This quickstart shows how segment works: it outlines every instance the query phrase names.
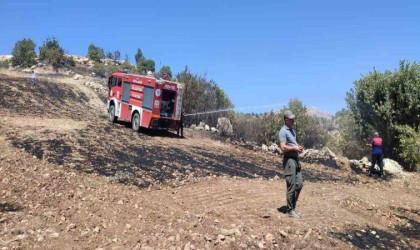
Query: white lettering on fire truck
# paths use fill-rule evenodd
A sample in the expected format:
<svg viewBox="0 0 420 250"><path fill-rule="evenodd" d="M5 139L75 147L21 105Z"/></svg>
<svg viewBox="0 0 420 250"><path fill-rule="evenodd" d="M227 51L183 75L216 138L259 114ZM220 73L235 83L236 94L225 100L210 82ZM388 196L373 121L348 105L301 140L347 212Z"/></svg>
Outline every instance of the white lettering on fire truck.
<svg viewBox="0 0 420 250"><path fill-rule="evenodd" d="M133 83L137 83L142 84L142 80L140 80L137 78L133 80Z"/></svg>
<svg viewBox="0 0 420 250"><path fill-rule="evenodd" d="M130 88L135 91L143 92L143 87L133 86Z"/></svg>
<svg viewBox="0 0 420 250"><path fill-rule="evenodd" d="M164 85L165 90L166 89L175 91L175 86L171 85Z"/></svg>
<svg viewBox="0 0 420 250"><path fill-rule="evenodd" d="M134 98L141 99L142 97L142 95L140 94L135 94L134 92L131 96Z"/></svg>

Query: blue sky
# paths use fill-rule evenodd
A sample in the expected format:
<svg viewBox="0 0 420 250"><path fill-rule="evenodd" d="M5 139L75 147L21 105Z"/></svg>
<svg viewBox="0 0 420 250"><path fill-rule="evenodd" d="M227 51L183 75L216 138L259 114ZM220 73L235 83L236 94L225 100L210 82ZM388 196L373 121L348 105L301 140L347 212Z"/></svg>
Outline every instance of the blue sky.
<svg viewBox="0 0 420 250"><path fill-rule="evenodd" d="M253 1L249 0L235 1L162 0L154 1L102 1L74 0L70 1L34 0L1 0L0 5L0 54L10 54L16 42L24 38L31 38L39 48L48 36L55 36L67 53L85 55L89 44L93 43L107 51L121 50L122 58L128 53L133 63L137 48L141 49L146 58L155 60L157 71L163 65L169 65L174 75L188 66L193 73L201 75L205 74L223 88L237 108L254 107L239 110L243 112L261 112L280 107L266 107L272 104L285 104L292 98L299 98L306 106L333 113L346 107L345 94L352 86L353 82L375 68L381 71L388 69L393 70L398 67L399 60L419 61L420 49L420 1L376 1L360 0L344 1L331 0L305 1Z"/></svg>

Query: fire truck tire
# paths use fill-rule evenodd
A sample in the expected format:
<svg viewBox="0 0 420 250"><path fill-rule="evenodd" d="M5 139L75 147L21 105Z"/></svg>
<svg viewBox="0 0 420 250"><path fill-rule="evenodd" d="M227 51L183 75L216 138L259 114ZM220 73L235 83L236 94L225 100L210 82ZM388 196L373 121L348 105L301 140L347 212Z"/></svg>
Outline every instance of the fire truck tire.
<svg viewBox="0 0 420 250"><path fill-rule="evenodd" d="M115 115L115 107L116 106L112 105L109 107L108 114L109 121L114 122L116 122L117 118Z"/></svg>
<svg viewBox="0 0 420 250"><path fill-rule="evenodd" d="M137 132L140 130L140 114L137 112L135 112L132 119L132 129Z"/></svg>

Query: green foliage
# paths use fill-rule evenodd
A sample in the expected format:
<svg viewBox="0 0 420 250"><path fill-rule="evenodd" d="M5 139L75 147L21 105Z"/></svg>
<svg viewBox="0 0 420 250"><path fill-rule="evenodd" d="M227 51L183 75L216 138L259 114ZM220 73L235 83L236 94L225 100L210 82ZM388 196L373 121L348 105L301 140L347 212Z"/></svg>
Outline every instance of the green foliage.
<svg viewBox="0 0 420 250"><path fill-rule="evenodd" d="M365 147L365 145L368 141L363 141L363 132L357 124L355 119L350 111L351 110L342 110L341 112L336 114L336 119L338 120L339 128L339 137L334 139L334 142L329 142L328 146L335 152L345 156L351 159L360 159L371 151L371 147Z"/></svg>
<svg viewBox="0 0 420 250"><path fill-rule="evenodd" d="M163 78L163 77L165 73L167 74L169 79L172 79L172 74L171 70L169 66L164 66L166 65L162 66L160 70L159 71L158 75Z"/></svg>
<svg viewBox="0 0 420 250"><path fill-rule="evenodd" d="M154 60L148 59L143 61L142 62L139 68L141 73L145 74L149 71L155 72L155 64Z"/></svg>
<svg viewBox="0 0 420 250"><path fill-rule="evenodd" d="M131 72L135 72L136 68L136 67L128 62L124 61L120 66L120 69L123 70L127 70Z"/></svg>
<svg viewBox="0 0 420 250"><path fill-rule="evenodd" d="M106 53L106 58L109 59L113 59L113 53L109 51Z"/></svg>
<svg viewBox="0 0 420 250"><path fill-rule="evenodd" d="M35 44L32 40L28 38L29 39L25 39L18 41L12 51L13 56L11 60L13 66L31 67L32 65L36 64Z"/></svg>
<svg viewBox="0 0 420 250"><path fill-rule="evenodd" d="M260 134L261 138L256 142L263 143L270 145L269 144L278 142L278 134L280 127L281 121L282 121L281 117L282 117L279 112L270 111L270 112L263 114L260 118L261 125L260 126Z"/></svg>
<svg viewBox="0 0 420 250"><path fill-rule="evenodd" d="M116 61L119 61L121 56L121 54L119 50L115 50L117 51L114 51L114 58L112 58Z"/></svg>
<svg viewBox="0 0 420 250"><path fill-rule="evenodd" d="M40 52L40 57L39 55L40 60L46 61L53 66L53 68L57 70L60 67L64 64L65 60L64 50L61 47L58 41L55 37L48 37L42 46L39 48Z"/></svg>
<svg viewBox="0 0 420 250"><path fill-rule="evenodd" d="M289 109L296 115L295 122L295 127L298 137L298 143L302 145L306 148L322 148L327 144L329 137L327 130L327 126L322 121L324 120L312 117L307 114L307 109L299 99L293 99L289 101L288 106L279 111L272 111L261 114L249 114L235 113L232 122L234 134L235 138L241 138L248 141L252 141L258 143L263 143L269 145L272 143L278 143L278 134L280 129L284 124L284 114L285 110Z"/></svg>
<svg viewBox="0 0 420 250"><path fill-rule="evenodd" d="M73 57L71 56L65 56L65 63L69 65L74 67L76 64L76 63Z"/></svg>
<svg viewBox="0 0 420 250"><path fill-rule="evenodd" d="M211 111L228 109L233 108L233 105L227 96L217 85L213 80L207 80L205 76L200 76L192 74L187 67L176 75L176 80L185 84L183 100L183 110L188 114L192 114ZM186 123L196 123L203 121L212 126L216 126L218 117L230 117L232 113L224 112L212 113L188 117L188 121L186 118Z"/></svg>
<svg viewBox="0 0 420 250"><path fill-rule="evenodd" d="M142 52L140 48L138 48L136 55L135 53L135 57L136 65L137 65L143 60L146 58L144 57Z"/></svg>
<svg viewBox="0 0 420 250"><path fill-rule="evenodd" d="M263 129L263 124L267 124L265 120L266 120L266 116L263 114L236 113L235 113L231 120L233 128L234 137L238 139L243 139L247 141L251 141L261 143L265 143L267 144L271 141L264 139L264 135L267 133L261 132Z"/></svg>
<svg viewBox="0 0 420 250"><path fill-rule="evenodd" d="M383 148L385 156L404 161L405 165L411 165L400 157L405 154L400 141L401 133L400 126L407 126L418 131L420 123L420 67L417 63L411 64L401 60L399 69L393 72L389 71L382 73L375 70L354 83L354 87L348 92L346 100L354 118L357 129L360 129L363 136L367 140L373 131L378 131L383 139Z"/></svg>
<svg viewBox="0 0 420 250"><path fill-rule="evenodd" d="M410 171L420 171L420 132L407 125L397 126L397 130L400 134L400 143L401 150L399 150L399 155L404 161L407 164L406 169Z"/></svg>
<svg viewBox="0 0 420 250"><path fill-rule="evenodd" d="M121 69L116 65L111 65L113 64L106 65L100 62L94 62L93 71L94 72L95 72L97 76L104 77L109 77L112 73L117 71Z"/></svg>
<svg viewBox="0 0 420 250"><path fill-rule="evenodd" d="M136 62L137 66L137 72L141 74L145 74L149 71L155 72L155 64L154 60L148 59L145 58L141 50L142 49L138 49L136 54L135 57Z"/></svg>
<svg viewBox="0 0 420 250"><path fill-rule="evenodd" d="M102 48L98 47L93 44L90 44L88 48L88 55L87 55L89 59L94 61L96 62L100 62L101 59L105 58L104 50Z"/></svg>
<svg viewBox="0 0 420 250"><path fill-rule="evenodd" d="M6 59L7 60L4 60L0 61L0 68L8 69L10 64L10 61Z"/></svg>
<svg viewBox="0 0 420 250"><path fill-rule="evenodd" d="M329 138L326 127L321 124L320 120L308 115L306 105L305 107L299 99L295 98L289 101L288 106L281 110L281 120L283 123L283 115L285 110L290 110L296 115L295 122L295 128L297 135L297 139L299 144L306 148L320 148L324 147L327 143Z"/></svg>

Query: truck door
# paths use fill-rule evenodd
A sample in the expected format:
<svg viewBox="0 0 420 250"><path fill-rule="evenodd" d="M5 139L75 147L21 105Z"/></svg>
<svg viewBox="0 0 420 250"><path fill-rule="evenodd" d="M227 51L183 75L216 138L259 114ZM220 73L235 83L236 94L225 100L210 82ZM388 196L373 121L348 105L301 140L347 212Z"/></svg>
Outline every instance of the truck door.
<svg viewBox="0 0 420 250"><path fill-rule="evenodd" d="M131 106L129 102L130 100L130 93L131 85L129 81L124 81L123 83L121 108L120 119L128 121L131 121Z"/></svg>
<svg viewBox="0 0 420 250"><path fill-rule="evenodd" d="M150 86L145 86L144 88L144 92L142 106L143 109L142 116L141 126L144 127L149 128L152 117L153 111L153 106L155 101L157 100L154 101L154 88Z"/></svg>

